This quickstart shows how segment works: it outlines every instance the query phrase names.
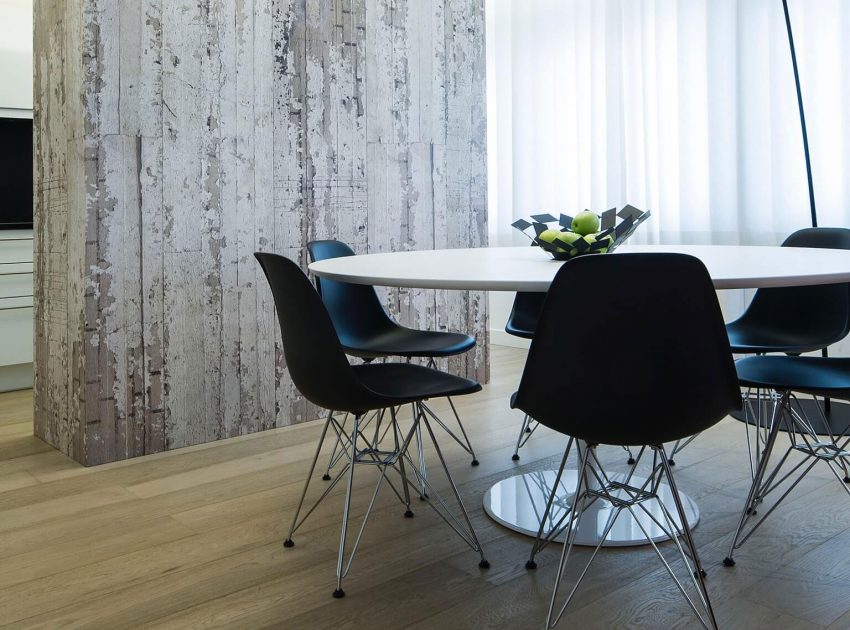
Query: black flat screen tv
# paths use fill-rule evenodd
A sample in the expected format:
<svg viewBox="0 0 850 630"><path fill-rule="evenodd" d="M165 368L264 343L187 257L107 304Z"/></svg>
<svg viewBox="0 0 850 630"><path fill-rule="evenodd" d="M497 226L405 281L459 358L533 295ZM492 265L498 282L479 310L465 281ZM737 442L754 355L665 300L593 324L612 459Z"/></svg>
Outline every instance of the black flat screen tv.
<svg viewBox="0 0 850 630"><path fill-rule="evenodd" d="M12 229L31 228L33 224L33 126L32 119L0 118L0 229Z"/></svg>

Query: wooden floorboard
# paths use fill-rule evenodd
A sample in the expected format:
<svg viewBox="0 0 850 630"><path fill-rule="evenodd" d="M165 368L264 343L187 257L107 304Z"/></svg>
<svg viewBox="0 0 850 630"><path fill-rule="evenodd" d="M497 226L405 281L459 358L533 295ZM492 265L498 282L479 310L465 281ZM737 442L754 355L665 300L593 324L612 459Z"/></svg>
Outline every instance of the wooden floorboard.
<svg viewBox="0 0 850 630"><path fill-rule="evenodd" d="M566 440L542 428L532 437L517 464L510 459L522 414L507 407L525 357L523 351L494 347L491 383L481 393L457 401L482 465L472 468L469 455L445 437L441 443L492 566L487 572L477 568L477 557L425 505L415 500L416 518L408 519L390 490L380 494L342 600L332 600L343 487L340 483L298 532L295 549L281 547L322 425L316 422L90 469L83 468L33 437L31 392L0 393L0 626L8 628L359 628L370 625L421 630L542 628L560 549L554 546L541 553L535 573L524 568L531 541L494 524L481 510L482 494L496 481L516 473L555 467ZM721 566L750 480L742 424L726 418L681 453L675 470L681 489L698 501L702 519L695 533L722 628L850 628L850 498L828 471L816 468L738 554L734 569ZM602 550L561 626L577 628L694 628L694 619L650 547ZM371 496L374 474L357 472L352 504L353 517L360 519ZM626 470L622 450L608 447L600 455L614 469ZM579 550L567 578L575 577L590 551ZM435 401L437 413L447 413L446 403ZM437 459L429 451L429 467L436 471Z"/></svg>

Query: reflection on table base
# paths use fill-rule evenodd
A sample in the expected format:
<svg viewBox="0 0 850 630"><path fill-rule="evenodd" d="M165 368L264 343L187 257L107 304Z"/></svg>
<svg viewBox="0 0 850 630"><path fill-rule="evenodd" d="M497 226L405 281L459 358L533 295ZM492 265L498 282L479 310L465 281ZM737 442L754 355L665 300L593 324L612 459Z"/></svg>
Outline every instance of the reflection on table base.
<svg viewBox="0 0 850 630"><path fill-rule="evenodd" d="M508 478L497 483L486 492L484 499L484 509L488 515L503 526L528 536L535 537L558 471L549 470L528 473ZM665 523L662 507L655 498L643 502L646 511L636 507L634 511L644 529L650 535L648 539L628 510L623 509L602 546L634 546L648 544L650 538L656 542L668 540L668 536L658 523ZM616 508L609 502L598 499L583 512L576 536L575 544L595 547L609 522L616 512ZM555 503L548 518L547 531L560 520L569 510L575 490L578 475L576 470L564 470ZM680 492L690 527L695 527L699 520L699 510L697 504L685 494ZM658 493L677 525L680 525L669 486L662 483ZM641 486L646 479L635 476L628 482L633 486ZM625 481L627 477L624 473L608 475L612 481ZM563 542L563 534L557 542Z"/></svg>

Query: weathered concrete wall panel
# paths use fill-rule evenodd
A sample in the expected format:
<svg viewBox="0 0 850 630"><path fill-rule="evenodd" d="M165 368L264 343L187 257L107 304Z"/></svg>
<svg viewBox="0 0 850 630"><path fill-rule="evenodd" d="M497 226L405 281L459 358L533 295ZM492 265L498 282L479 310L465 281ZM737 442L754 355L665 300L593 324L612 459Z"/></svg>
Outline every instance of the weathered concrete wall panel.
<svg viewBox="0 0 850 630"><path fill-rule="evenodd" d="M35 3L37 196L36 433L81 462L95 464L305 421L317 416L288 379L269 291L252 253L273 250L305 263L305 243L314 238L341 238L361 253L481 245L486 241L483 2L479 0L274 0L267 2L216 0L53 0ZM479 294L396 290L384 292L390 312L412 326L469 331L479 338L478 350L448 362L453 371L487 379L486 302Z"/></svg>

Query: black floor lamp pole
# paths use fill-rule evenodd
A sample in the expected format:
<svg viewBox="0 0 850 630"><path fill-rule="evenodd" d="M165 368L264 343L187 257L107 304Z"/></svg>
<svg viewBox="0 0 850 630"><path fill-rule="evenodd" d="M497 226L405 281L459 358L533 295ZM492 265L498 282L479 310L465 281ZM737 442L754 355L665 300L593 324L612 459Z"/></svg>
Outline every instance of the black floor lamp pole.
<svg viewBox="0 0 850 630"><path fill-rule="evenodd" d="M794 74L801 125L806 166L810 205L812 227L818 227L814 187L809 146L807 127L797 59L792 27L788 4L788 0L782 0Z"/></svg>
<svg viewBox="0 0 850 630"><path fill-rule="evenodd" d="M792 26L788 4L788 0L782 0L789 44L795 81L800 118L807 175L812 228L818 226L814 186L809 144L804 104ZM831 410L831 401L827 397L824 401L824 410L828 415ZM824 348L821 356L828 357L828 349Z"/></svg>

